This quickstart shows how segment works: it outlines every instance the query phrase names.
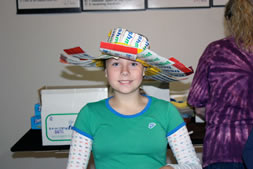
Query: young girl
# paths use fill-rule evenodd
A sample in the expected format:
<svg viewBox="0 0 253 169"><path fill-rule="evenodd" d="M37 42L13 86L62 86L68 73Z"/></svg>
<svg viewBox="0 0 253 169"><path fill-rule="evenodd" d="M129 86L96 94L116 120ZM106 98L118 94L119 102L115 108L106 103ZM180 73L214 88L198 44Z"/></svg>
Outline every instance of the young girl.
<svg viewBox="0 0 253 169"><path fill-rule="evenodd" d="M117 57L113 57L105 60L105 76L107 77L109 84L113 89L113 96L103 100L85 105L79 113L74 126L72 140L67 168L70 169L86 169L89 161L91 151L92 151L95 163L96 169L189 169L201 169L201 164L197 157L189 136L186 126L178 111L173 105L166 101L149 96L140 93L140 88L146 68L139 61ZM176 158L178 164L166 164L167 146L168 142ZM126 35L123 33L118 36L121 42L125 42ZM147 43L143 43L139 48L146 48Z"/></svg>

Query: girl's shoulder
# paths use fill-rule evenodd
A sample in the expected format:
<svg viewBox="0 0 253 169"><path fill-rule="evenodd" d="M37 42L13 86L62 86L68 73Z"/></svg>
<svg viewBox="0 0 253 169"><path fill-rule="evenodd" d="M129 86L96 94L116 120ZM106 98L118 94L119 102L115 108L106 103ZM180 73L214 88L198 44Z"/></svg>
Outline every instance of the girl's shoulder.
<svg viewBox="0 0 253 169"><path fill-rule="evenodd" d="M161 124L168 127L165 128L173 128L177 126L183 122L183 120L179 112L175 106L173 104L166 100L160 99L155 97L151 97L152 101L151 111L156 118L160 120Z"/></svg>
<svg viewBox="0 0 253 169"><path fill-rule="evenodd" d="M106 103L106 101L108 98L100 100L99 101L91 102L88 103L83 106L80 112L87 111L87 110L92 111L90 110L95 111L97 109L101 109L101 107L104 107Z"/></svg>
<svg viewBox="0 0 253 169"><path fill-rule="evenodd" d="M150 97L151 101L151 105L159 107L162 107L167 109L169 107L173 107L173 104L169 102L171 101L167 100L169 101L166 100L151 96L147 96Z"/></svg>

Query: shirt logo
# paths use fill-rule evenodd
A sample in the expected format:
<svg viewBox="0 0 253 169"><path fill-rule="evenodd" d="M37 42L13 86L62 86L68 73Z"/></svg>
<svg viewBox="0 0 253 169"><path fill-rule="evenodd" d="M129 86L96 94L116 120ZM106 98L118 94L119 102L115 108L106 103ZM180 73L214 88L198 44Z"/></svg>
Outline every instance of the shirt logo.
<svg viewBox="0 0 253 169"><path fill-rule="evenodd" d="M156 123L152 122L148 124L148 128L151 129L155 127L156 125Z"/></svg>

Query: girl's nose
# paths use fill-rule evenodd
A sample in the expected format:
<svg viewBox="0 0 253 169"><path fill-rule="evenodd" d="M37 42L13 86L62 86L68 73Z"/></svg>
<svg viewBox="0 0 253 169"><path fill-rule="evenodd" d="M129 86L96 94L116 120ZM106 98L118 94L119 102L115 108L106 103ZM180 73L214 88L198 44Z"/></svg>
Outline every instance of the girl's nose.
<svg viewBox="0 0 253 169"><path fill-rule="evenodd" d="M123 76L127 76L129 73L129 69L127 65L123 65L122 68L121 73Z"/></svg>

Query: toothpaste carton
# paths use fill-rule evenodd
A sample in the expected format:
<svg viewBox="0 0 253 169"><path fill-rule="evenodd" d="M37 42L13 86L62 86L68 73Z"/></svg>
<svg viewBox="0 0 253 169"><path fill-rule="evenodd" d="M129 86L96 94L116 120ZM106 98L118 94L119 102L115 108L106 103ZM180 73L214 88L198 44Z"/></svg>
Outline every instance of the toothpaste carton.
<svg viewBox="0 0 253 169"><path fill-rule="evenodd" d="M36 116L32 116L31 119L31 129L41 129L41 116L39 115L34 115Z"/></svg>

